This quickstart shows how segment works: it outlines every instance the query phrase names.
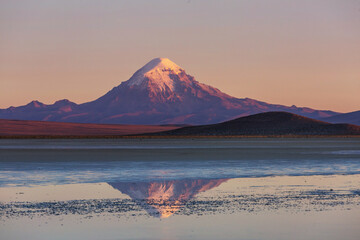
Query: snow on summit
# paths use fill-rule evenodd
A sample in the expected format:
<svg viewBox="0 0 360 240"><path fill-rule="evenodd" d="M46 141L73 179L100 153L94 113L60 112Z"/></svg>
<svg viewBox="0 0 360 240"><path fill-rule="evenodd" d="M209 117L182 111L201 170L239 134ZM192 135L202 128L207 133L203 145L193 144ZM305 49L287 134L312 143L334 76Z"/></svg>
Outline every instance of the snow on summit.
<svg viewBox="0 0 360 240"><path fill-rule="evenodd" d="M217 123L238 117L269 111L286 111L312 118L321 118L338 114L330 111L322 111L306 108L290 107L279 105L274 105L248 98L242 99L230 96L213 87L197 81L193 76L186 74L185 70L167 58L155 58L134 73L130 79L121 83L99 98L93 101L81 104L77 104L64 100L51 105L43 104L39 102L33 102L28 105L6 109L0 109L0 118L7 119L36 120L66 122L121 124L148 124L152 125L171 124L189 124L196 125Z"/></svg>
<svg viewBox="0 0 360 240"><path fill-rule="evenodd" d="M134 74L127 82L128 86L141 85L145 82L144 81L148 80L162 91L165 91L168 87L172 92L174 89L174 81L170 78L169 74L179 74L183 69L176 64L170 60L166 58L155 58L149 62L144 66L136 72Z"/></svg>

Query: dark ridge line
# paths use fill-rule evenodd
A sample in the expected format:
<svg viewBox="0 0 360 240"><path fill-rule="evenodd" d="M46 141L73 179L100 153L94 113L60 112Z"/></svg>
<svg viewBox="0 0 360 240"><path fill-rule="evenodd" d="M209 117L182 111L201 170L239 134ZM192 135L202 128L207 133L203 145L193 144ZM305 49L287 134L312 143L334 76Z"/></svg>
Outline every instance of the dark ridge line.
<svg viewBox="0 0 360 240"><path fill-rule="evenodd" d="M220 136L212 135L160 135L156 136L138 135L88 135L84 136L72 135L5 135L0 135L0 139L228 139L232 139L237 138L241 139L252 138L360 138L360 135L218 135Z"/></svg>

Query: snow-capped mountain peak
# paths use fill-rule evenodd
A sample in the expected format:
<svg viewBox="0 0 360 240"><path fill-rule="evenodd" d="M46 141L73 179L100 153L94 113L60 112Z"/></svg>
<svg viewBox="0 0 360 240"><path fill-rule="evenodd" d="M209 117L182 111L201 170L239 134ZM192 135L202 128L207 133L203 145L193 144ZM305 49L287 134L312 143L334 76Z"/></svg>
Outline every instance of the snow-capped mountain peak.
<svg viewBox="0 0 360 240"><path fill-rule="evenodd" d="M64 100L48 105L35 101L27 105L5 109L0 109L0 118L7 119L33 120L93 123L130 124L208 124L217 123L239 117L262 112L275 111L285 111L317 119L336 115L336 112L311 109L270 104L252 99L247 98L243 99L232 97L215 88L197 81L193 76L187 74L185 70L166 58L155 58L141 68L128 80L123 82L96 100L78 105L69 101Z"/></svg>
<svg viewBox="0 0 360 240"><path fill-rule="evenodd" d="M152 85L156 87L160 90L163 91L167 89L174 90L175 86L173 79L169 76L172 74L178 74L184 70L176 64L170 60L166 58L155 58L149 62L136 72L134 74L127 82L127 86L143 86L145 81L150 81Z"/></svg>

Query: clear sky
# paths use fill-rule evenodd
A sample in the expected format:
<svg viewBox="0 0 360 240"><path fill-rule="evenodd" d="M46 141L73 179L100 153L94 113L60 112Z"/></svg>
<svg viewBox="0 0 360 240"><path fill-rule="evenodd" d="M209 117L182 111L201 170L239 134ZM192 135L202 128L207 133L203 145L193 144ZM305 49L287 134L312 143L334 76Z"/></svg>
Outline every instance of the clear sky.
<svg viewBox="0 0 360 240"><path fill-rule="evenodd" d="M344 112L360 110L360 0L354 0L180 0L86 0L0 0L0 108L23 105L35 99L48 104L66 98L77 103L93 100L127 79L138 69L155 57L166 57L178 64L199 81L214 86L229 94L240 98L247 97L277 104L304 106L320 109L328 109Z"/></svg>

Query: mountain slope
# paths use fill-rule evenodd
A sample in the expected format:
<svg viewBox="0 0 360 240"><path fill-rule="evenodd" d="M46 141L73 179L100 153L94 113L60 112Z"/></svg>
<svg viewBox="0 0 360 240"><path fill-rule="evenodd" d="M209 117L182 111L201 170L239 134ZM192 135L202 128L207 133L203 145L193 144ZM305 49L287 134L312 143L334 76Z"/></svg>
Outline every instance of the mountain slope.
<svg viewBox="0 0 360 240"><path fill-rule="evenodd" d="M348 123L358 125L360 126L360 111L354 111L356 112L352 112L343 114L339 114L334 116L321 119L321 120L326 121L332 123Z"/></svg>
<svg viewBox="0 0 360 240"><path fill-rule="evenodd" d="M25 106L0 110L0 118L8 119L36 120L70 122L88 123L139 124L207 124L220 122L257 113L272 111L285 111L317 119L336 115L336 112L315 110L308 108L301 108L294 106L289 107L280 105L274 105L248 98L239 99L228 95L213 87L198 82L183 69L168 59L164 58L157 58L152 60L136 72L129 80L122 83L101 97L91 102L78 105L67 100L63 100L51 105L47 105L34 101Z"/></svg>
<svg viewBox="0 0 360 240"><path fill-rule="evenodd" d="M284 112L268 112L266 113L262 113L240 118L217 124L198 126L187 127L160 133L156 133L153 135L174 136L224 136L239 135L260 136L283 135L353 135L360 135L360 126L345 124L332 124L290 113Z"/></svg>

